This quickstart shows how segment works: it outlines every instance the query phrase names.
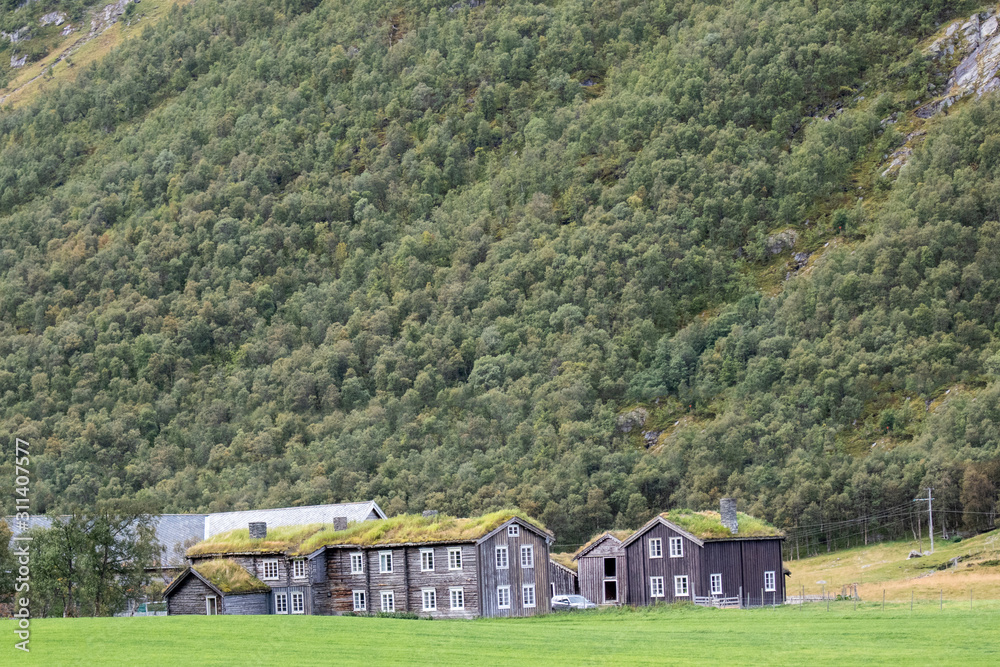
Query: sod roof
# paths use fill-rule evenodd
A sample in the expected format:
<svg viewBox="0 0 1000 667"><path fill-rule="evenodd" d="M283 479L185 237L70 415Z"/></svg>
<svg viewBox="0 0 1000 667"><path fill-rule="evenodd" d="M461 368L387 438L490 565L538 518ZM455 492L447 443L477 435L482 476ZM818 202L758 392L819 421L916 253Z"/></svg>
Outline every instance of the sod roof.
<svg viewBox="0 0 1000 667"><path fill-rule="evenodd" d="M660 514L659 516L689 533L702 540L708 540L771 537L780 537L784 535L780 530L760 519L743 513L737 512L738 533L734 534L721 523L721 514L717 511L695 511L684 509L674 509Z"/></svg>
<svg viewBox="0 0 1000 667"><path fill-rule="evenodd" d="M236 562L230 559L215 559L204 561L184 570L167 586L166 591L170 591L184 578L192 571L203 578L220 591L225 594L237 595L242 594L269 592L269 587Z"/></svg>
<svg viewBox="0 0 1000 667"><path fill-rule="evenodd" d="M610 531L603 531L595 535L573 553L571 557L575 558L587 550L597 542L606 536L612 536L620 542L624 542L634 531L622 530L612 530Z"/></svg>
<svg viewBox="0 0 1000 667"><path fill-rule="evenodd" d="M573 553L565 552L563 553L550 553L551 560L575 572L578 570L577 564L575 560L573 560Z"/></svg>
<svg viewBox="0 0 1000 667"><path fill-rule="evenodd" d="M382 520L353 524L343 531L335 531L329 527L305 540L297 549L298 553L309 553L323 546L354 545L361 546L381 546L422 543L475 541L487 535L511 519L516 518L544 533L549 534L542 523L518 510L500 510L483 516L471 518L457 518L441 514L428 517L417 515L402 515Z"/></svg>
<svg viewBox="0 0 1000 667"><path fill-rule="evenodd" d="M270 528L265 539L251 539L248 529L240 529L218 534L189 548L187 554L191 556L254 553L273 553L308 554L323 546L348 545L369 546L380 545L472 541L479 539L515 517L543 532L548 532L540 522L517 510L502 510L474 518L457 518L446 515L425 516L417 515L402 515L386 519L351 523L346 530L336 531L330 524L316 524Z"/></svg>

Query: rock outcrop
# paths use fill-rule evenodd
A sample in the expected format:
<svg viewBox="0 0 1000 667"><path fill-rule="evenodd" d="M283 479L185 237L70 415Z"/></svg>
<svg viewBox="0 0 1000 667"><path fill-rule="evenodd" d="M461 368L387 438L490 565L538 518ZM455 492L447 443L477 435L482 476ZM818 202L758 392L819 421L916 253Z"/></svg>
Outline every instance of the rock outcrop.
<svg viewBox="0 0 1000 667"><path fill-rule="evenodd" d="M954 22L946 28L944 36L934 41L927 50L935 59L950 61L957 58L959 62L951 71L942 95L919 108L916 113L917 117L928 118L949 107L960 99L972 94L979 96L1000 87L1000 27L996 9L973 15L966 22Z"/></svg>

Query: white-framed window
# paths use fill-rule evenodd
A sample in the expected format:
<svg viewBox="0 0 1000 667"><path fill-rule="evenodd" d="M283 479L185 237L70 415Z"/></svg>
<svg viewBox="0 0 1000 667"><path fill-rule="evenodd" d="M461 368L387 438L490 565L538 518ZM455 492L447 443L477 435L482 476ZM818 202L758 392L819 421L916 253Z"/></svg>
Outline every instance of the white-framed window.
<svg viewBox="0 0 1000 667"><path fill-rule="evenodd" d="M395 612L394 599L394 591L381 591L380 595L381 609L382 612Z"/></svg>
<svg viewBox="0 0 1000 667"><path fill-rule="evenodd" d="M721 573L717 574L710 574L710 591L711 595L722 595L722 577Z"/></svg>
<svg viewBox="0 0 1000 667"><path fill-rule="evenodd" d="M351 572L353 574L359 574L364 573L364 554L359 552L350 554Z"/></svg>
<svg viewBox="0 0 1000 667"><path fill-rule="evenodd" d="M274 593L275 611L276 614L287 614L288 612L287 593Z"/></svg>
<svg viewBox="0 0 1000 667"><path fill-rule="evenodd" d="M462 570L462 552L461 547L448 548L448 566L449 570Z"/></svg>
<svg viewBox="0 0 1000 667"><path fill-rule="evenodd" d="M508 527L507 535L511 537L519 537L519 525L515 524L511 524Z"/></svg>
<svg viewBox="0 0 1000 667"><path fill-rule="evenodd" d="M450 598L450 606L452 610L465 610L464 601L464 589L460 588L449 588Z"/></svg>
<svg viewBox="0 0 1000 667"><path fill-rule="evenodd" d="M291 602L291 614L304 614L304 594L301 592L293 592L290 594Z"/></svg>
<svg viewBox="0 0 1000 667"><path fill-rule="evenodd" d="M674 577L675 596L688 596L688 576L684 575L678 575Z"/></svg>
<svg viewBox="0 0 1000 667"><path fill-rule="evenodd" d="M683 540L679 537L671 537L669 540L669 553L671 558L683 557Z"/></svg>
<svg viewBox="0 0 1000 667"><path fill-rule="evenodd" d="M422 611L434 611L437 609L436 602L436 589L422 589Z"/></svg>
<svg viewBox="0 0 1000 667"><path fill-rule="evenodd" d="M393 573L393 560L391 551L379 551L379 569L380 573Z"/></svg>
<svg viewBox="0 0 1000 667"><path fill-rule="evenodd" d="M293 578L300 579L307 577L307 561L303 559L297 559L293 561Z"/></svg>
<svg viewBox="0 0 1000 667"><path fill-rule="evenodd" d="M650 583L651 597L656 598L660 598L664 597L664 579L661 575L656 577L650 577Z"/></svg>
<svg viewBox="0 0 1000 667"><path fill-rule="evenodd" d="M523 606L526 608L532 608L536 606L535 587L532 583L531 585L522 585L522 594Z"/></svg>
<svg viewBox="0 0 1000 667"><path fill-rule="evenodd" d="M434 554L433 549L420 549L421 563L421 571L434 571Z"/></svg>
<svg viewBox="0 0 1000 667"><path fill-rule="evenodd" d="M662 538L649 538L649 558L662 558Z"/></svg>
<svg viewBox="0 0 1000 667"><path fill-rule="evenodd" d="M366 592L362 590L355 590L353 593L353 611L367 611L366 598Z"/></svg>
<svg viewBox="0 0 1000 667"><path fill-rule="evenodd" d="M218 615L218 602L217 597L213 595L208 595L210 596L206 596L206 615Z"/></svg>
<svg viewBox="0 0 1000 667"><path fill-rule="evenodd" d="M279 579L279 565L277 559L268 559L262 561L262 580L275 580Z"/></svg>
<svg viewBox="0 0 1000 667"><path fill-rule="evenodd" d="M498 609L508 609L511 607L510 586L501 586L497 588Z"/></svg>
<svg viewBox="0 0 1000 667"><path fill-rule="evenodd" d="M772 592L776 591L776 582L775 571L766 571L764 574L764 588L766 592Z"/></svg>
<svg viewBox="0 0 1000 667"><path fill-rule="evenodd" d="M495 559L497 569L509 569L508 554L508 548L505 546L496 546Z"/></svg>
<svg viewBox="0 0 1000 667"><path fill-rule="evenodd" d="M522 568L534 568L533 545L522 545L520 548L520 560Z"/></svg>

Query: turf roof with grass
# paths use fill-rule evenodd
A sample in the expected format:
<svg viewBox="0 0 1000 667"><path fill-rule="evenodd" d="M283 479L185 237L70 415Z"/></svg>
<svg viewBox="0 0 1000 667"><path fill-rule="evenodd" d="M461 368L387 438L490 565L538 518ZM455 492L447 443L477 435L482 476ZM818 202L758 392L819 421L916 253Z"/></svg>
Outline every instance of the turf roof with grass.
<svg viewBox="0 0 1000 667"><path fill-rule="evenodd" d="M743 538L780 537L784 536L782 531L760 519L740 512L737 513L738 532L734 534L721 523L721 514L717 511L696 511L685 509L674 509L660 514L659 516L701 540L709 540Z"/></svg>
<svg viewBox="0 0 1000 667"><path fill-rule="evenodd" d="M606 536L610 535L620 542L624 542L628 537L632 535L634 531L624 530L611 530L607 531L603 531L595 535L573 553L570 557L575 558Z"/></svg>
<svg viewBox="0 0 1000 667"><path fill-rule="evenodd" d="M190 557L218 554L275 553L308 554L323 546L348 545L366 546L423 543L476 541L515 517L547 533L542 523L518 510L501 510L475 518L457 518L442 514L426 517L419 515L402 515L391 518L350 524L346 530L336 531L330 524L316 524L268 528L267 538L251 540L248 529L240 529L221 533L191 547L187 552Z"/></svg>
<svg viewBox="0 0 1000 667"><path fill-rule="evenodd" d="M578 570L577 564L575 560L573 560L574 554L569 552L565 552L563 553L550 553L550 559L566 568L575 572Z"/></svg>
<svg viewBox="0 0 1000 667"><path fill-rule="evenodd" d="M228 594L245 594L271 591L268 585L257 578L236 562L230 559L214 559L198 563L193 566L195 570L222 592Z"/></svg>

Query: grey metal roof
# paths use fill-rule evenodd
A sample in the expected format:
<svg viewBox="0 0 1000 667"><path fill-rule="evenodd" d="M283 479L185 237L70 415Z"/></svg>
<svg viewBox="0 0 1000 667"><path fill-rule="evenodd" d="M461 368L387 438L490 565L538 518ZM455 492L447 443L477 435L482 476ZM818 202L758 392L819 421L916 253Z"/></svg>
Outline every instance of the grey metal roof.
<svg viewBox="0 0 1000 667"><path fill-rule="evenodd" d="M215 534L239 528L246 528L249 522L262 521L271 526L303 525L313 523L333 523L333 517L347 517L348 523L387 518L375 501L363 502L202 514L163 514L155 518L157 540L163 547L160 563L161 567L183 567L187 564L185 556L187 548ZM30 528L49 528L53 522L51 516L31 516L25 526L13 517L5 517L15 537Z"/></svg>

